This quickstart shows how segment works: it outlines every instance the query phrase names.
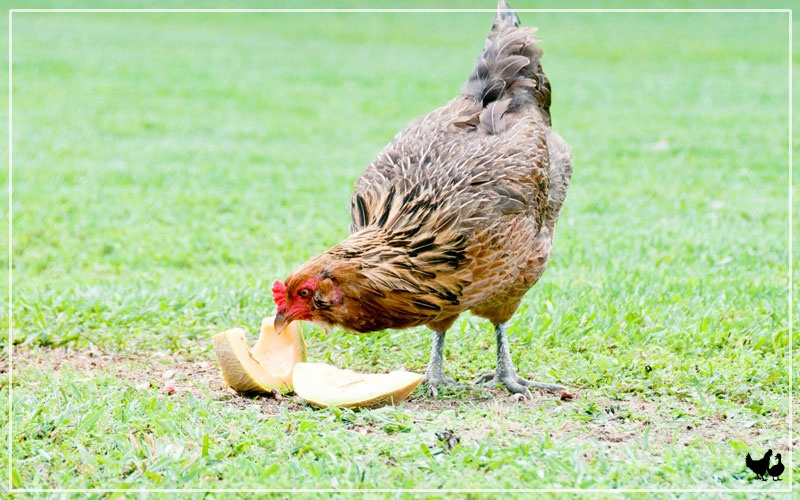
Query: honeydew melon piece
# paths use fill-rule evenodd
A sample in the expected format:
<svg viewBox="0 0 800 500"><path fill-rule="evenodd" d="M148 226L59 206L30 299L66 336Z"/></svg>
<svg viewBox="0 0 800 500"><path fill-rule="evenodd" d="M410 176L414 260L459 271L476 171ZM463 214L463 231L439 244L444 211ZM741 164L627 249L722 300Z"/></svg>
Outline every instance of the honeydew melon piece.
<svg viewBox="0 0 800 500"><path fill-rule="evenodd" d="M299 362L295 367L292 379L295 393L311 404L318 407L374 408L397 403L407 398L423 379L422 375L405 371L397 371L381 374L370 374L358 373L351 370L343 370L327 364Z"/></svg>
<svg viewBox="0 0 800 500"><path fill-rule="evenodd" d="M251 351L248 347L245 331L238 327L213 336L213 346L218 359L223 378L228 386L240 393L268 393L276 389L282 393L287 393L293 390L292 379L293 371L296 363L306 360L306 347L302 332L296 323L289 324L279 336L274 329L274 317L268 317L263 319L259 338Z"/></svg>

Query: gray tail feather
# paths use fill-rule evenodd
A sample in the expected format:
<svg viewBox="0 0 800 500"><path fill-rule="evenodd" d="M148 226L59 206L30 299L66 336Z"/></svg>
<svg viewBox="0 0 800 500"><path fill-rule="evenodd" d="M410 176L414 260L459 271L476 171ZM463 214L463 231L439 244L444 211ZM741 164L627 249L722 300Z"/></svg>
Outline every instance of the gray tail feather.
<svg viewBox="0 0 800 500"><path fill-rule="evenodd" d="M527 104L534 103L542 110L546 120L550 123L551 88L540 63L542 52L535 42L539 40L534 34L535 28L519 28L519 18L504 0L499 0L497 13L494 20L492 32L488 36L483 50L470 77L462 90L463 94L475 98L485 107L496 100L511 99L509 111L513 111Z"/></svg>

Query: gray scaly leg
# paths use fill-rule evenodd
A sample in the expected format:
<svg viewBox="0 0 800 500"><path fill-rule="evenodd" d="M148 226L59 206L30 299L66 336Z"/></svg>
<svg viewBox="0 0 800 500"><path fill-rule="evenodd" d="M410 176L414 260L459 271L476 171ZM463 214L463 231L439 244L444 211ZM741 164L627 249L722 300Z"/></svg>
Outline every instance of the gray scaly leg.
<svg viewBox="0 0 800 500"><path fill-rule="evenodd" d="M433 340L430 360L422 383L428 385L431 393L435 398L438 394L437 386L443 385L455 389L463 389L464 387L458 384L452 379L444 375L443 365L445 332L433 331Z"/></svg>
<svg viewBox="0 0 800 500"><path fill-rule="evenodd" d="M507 388L511 393L523 395L526 399L533 399L528 387L559 393L564 390L564 387L558 385L533 382L518 376L514 367L511 357L506 332L506 328L504 323L495 325L495 330L497 342L497 364L495 372L490 373L482 376L476 381L479 384L494 386L501 384Z"/></svg>

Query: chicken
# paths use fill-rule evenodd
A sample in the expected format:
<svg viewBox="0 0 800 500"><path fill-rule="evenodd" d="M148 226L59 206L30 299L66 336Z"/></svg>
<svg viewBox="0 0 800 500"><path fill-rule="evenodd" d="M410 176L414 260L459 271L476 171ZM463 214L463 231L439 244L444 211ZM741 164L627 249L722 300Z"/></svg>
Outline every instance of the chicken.
<svg viewBox="0 0 800 500"><path fill-rule="evenodd" d="M758 478L764 481L768 480L763 476L767 473L770 463L770 458L772 455L772 450L770 449L765 453L764 457L758 460L753 460L748 452L746 456L746 466L755 473Z"/></svg>
<svg viewBox="0 0 800 500"><path fill-rule="evenodd" d="M424 325L433 330L433 343L425 380L435 397L438 385L458 386L443 370L445 333L463 311L469 311L494 323L497 343L497 371L479 378L479 383L502 384L511 392L532 399L529 387L558 392L562 386L532 382L517 375L510 354L506 326L525 294L541 278L551 254L555 226L565 198L572 171L570 148L551 127L551 88L540 63L542 51L536 44L535 29L520 27L517 15L500 0L492 29L474 69L459 96L433 112L412 121L375 158L356 183L351 202L351 235L344 241L300 266L283 282L275 281L272 294L278 307L275 322L277 330L296 320L312 321L326 329L336 325L356 334Z"/></svg>
<svg viewBox="0 0 800 500"><path fill-rule="evenodd" d="M769 475L772 476L774 481L778 481L782 480L778 477L784 472L784 466L781 461L781 453L776 454L776 458L779 462L777 464L769 468L768 471Z"/></svg>

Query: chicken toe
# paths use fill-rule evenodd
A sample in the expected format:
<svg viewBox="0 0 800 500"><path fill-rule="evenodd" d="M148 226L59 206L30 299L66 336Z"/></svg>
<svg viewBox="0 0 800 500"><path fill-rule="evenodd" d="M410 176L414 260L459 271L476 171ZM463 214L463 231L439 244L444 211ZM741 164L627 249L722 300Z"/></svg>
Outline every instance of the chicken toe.
<svg viewBox="0 0 800 500"><path fill-rule="evenodd" d="M438 397L438 387L443 386L455 390L460 390L467 389L467 387L457 383L452 378L446 377L443 373L435 374L429 369L426 373L423 379L422 384L426 385L428 394L434 397Z"/></svg>
<svg viewBox="0 0 800 500"><path fill-rule="evenodd" d="M533 398L528 388L532 388L557 393L563 392L565 388L559 385L534 382L523 378L515 374L502 378L498 377L496 372L491 372L481 376L476 380L476 384L491 387L501 385L514 394L523 394L528 400Z"/></svg>
<svg viewBox="0 0 800 500"><path fill-rule="evenodd" d="M510 393L520 395L529 400L533 399L532 395L526 386L527 380L523 379L514 374L500 378L496 372L491 372L478 378L476 384L493 387L500 385L504 386Z"/></svg>

